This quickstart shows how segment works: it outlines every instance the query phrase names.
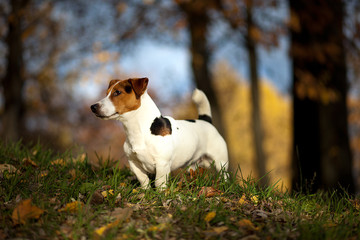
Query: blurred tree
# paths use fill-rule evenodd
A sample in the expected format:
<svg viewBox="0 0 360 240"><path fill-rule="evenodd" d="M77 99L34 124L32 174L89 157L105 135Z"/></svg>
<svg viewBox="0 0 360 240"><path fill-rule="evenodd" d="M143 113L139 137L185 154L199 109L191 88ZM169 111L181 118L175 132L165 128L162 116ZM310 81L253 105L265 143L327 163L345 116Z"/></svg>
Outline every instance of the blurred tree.
<svg viewBox="0 0 360 240"><path fill-rule="evenodd" d="M209 49L209 37L210 35L208 30L210 26L210 10L217 7L215 1L201 0L196 1L176 0L176 2L186 17L190 41L191 64L195 83L199 89L203 90L207 96L211 104L211 108L213 120L219 131L223 135L225 135L223 122L219 105L219 101L214 89L211 73L209 69L210 65L210 57L212 53Z"/></svg>
<svg viewBox="0 0 360 240"><path fill-rule="evenodd" d="M270 16L266 13L278 6L278 1L245 0L243 1L229 0L219 1L220 10L225 19L230 25L232 29L242 35L241 43L246 47L248 56L248 65L251 91L250 98L252 106L251 111L251 125L255 154L255 167L257 175L260 179L260 184L264 186L269 183L268 177L266 175L266 157L263 148L263 141L264 137L263 130L263 126L261 118L261 106L260 108L261 97L259 91L258 60L256 51L258 43L269 48L272 47L277 46L279 29L268 26L262 26L255 21L254 16L255 10L262 10L262 16L266 16L269 21L267 22L277 21L277 17ZM277 25L282 25L278 23Z"/></svg>
<svg viewBox="0 0 360 240"><path fill-rule="evenodd" d="M354 192L354 185L352 177L352 158L349 145L348 126L347 118L348 114L346 103L348 86L344 44L343 26L344 22L344 5L342 0L330 0L326 1L320 0L313 1L299 0L290 0L291 17L290 21L291 43L291 54L293 61L293 117L294 123L293 144L293 165L294 171L293 188L302 191L314 192L320 189L347 189L350 193Z"/></svg>
<svg viewBox="0 0 360 240"><path fill-rule="evenodd" d="M21 134L24 130L24 118L23 118L25 109L24 100L23 88L25 80L25 71L23 55L24 54L22 37L24 32L24 19L27 6L28 6L29 0L11 0L10 5L11 11L8 17L8 29L6 39L6 43L8 52L7 57L7 66L5 75L1 82L4 92L4 112L2 115L3 130L5 139L11 141L18 140Z"/></svg>

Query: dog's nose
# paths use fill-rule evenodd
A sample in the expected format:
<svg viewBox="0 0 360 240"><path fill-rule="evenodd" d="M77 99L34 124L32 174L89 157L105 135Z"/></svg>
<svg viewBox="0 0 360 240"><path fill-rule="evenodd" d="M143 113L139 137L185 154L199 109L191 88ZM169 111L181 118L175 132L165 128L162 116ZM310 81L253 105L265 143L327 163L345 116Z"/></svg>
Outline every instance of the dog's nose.
<svg viewBox="0 0 360 240"><path fill-rule="evenodd" d="M96 113L97 112L99 108L99 104L95 104L91 105L91 108L92 112Z"/></svg>

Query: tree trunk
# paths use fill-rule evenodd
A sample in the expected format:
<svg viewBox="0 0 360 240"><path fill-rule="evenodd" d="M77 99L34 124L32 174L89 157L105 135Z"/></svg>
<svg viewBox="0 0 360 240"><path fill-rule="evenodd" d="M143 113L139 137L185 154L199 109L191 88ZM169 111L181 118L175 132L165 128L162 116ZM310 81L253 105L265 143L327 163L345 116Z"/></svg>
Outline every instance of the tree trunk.
<svg viewBox="0 0 360 240"><path fill-rule="evenodd" d="M191 64L195 82L198 88L204 91L211 104L211 108L213 121L219 132L225 137L225 132L223 123L220 112L219 102L213 87L211 74L209 70L209 62L210 54L207 45L207 32L209 20L207 9L209 2L205 1L190 2L186 1L180 1L179 5L187 17L190 38Z"/></svg>
<svg viewBox="0 0 360 240"><path fill-rule="evenodd" d="M268 178L266 175L266 161L265 156L263 150L263 131L261 119L260 97L259 88L258 68L257 64L256 47L255 49L256 44L254 40L251 35L251 30L254 26L252 14L252 4L250 0L247 5L246 14L247 12L247 18L246 20L247 26L246 45L248 53L250 78L251 98L252 108L251 117L253 140L254 145L255 149L255 164L257 172L257 176L261 179L259 180L260 185L265 186L269 183Z"/></svg>
<svg viewBox="0 0 360 240"><path fill-rule="evenodd" d="M354 185L352 177L352 158L349 143L346 100L347 96L347 80L345 54L343 42L343 28L344 8L342 0L315 1L299 0L290 0L290 5L292 17L291 40L291 52L293 59L293 116L294 120L293 145L293 166L294 172L292 188L305 192L315 192L319 189L329 190L334 189L347 189L350 193L354 192Z"/></svg>
<svg viewBox="0 0 360 240"><path fill-rule="evenodd" d="M7 49L8 49L6 73L2 82L4 93L4 97L5 103L3 116L2 117L4 138L9 141L15 141L19 139L21 133L24 129L24 119L23 121L25 107L24 106L23 92L24 80L23 46L22 39L22 21L25 8L28 2L27 0L10 0L11 7L11 11L8 22L8 32L6 37Z"/></svg>

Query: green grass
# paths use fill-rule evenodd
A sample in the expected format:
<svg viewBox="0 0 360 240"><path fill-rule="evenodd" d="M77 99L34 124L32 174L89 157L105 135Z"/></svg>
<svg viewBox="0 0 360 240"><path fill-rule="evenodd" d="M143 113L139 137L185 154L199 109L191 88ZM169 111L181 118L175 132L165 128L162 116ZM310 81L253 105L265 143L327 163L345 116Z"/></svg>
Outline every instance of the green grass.
<svg viewBox="0 0 360 240"><path fill-rule="evenodd" d="M276 185L261 189L253 179L237 179L233 177L228 181L224 181L219 174L211 170L193 175L182 173L171 177L167 190L159 192L155 189L144 190L140 189L137 180L129 170L107 167L94 170L85 158L74 156L69 152L59 155L38 145L26 146L20 143L9 145L0 143L0 167L10 163L17 171L0 170L0 239L90 239L235 239L247 238L252 239L358 239L360 235L360 200L334 193L320 193L309 195L282 193L277 190ZM25 218L23 223L14 225L12 214L24 199L32 199L32 205L45 211L40 216ZM75 200L81 202L83 207L70 211L60 210ZM107 198L101 194L108 191ZM203 194L205 190L214 192ZM103 226L107 231L101 231Z"/></svg>

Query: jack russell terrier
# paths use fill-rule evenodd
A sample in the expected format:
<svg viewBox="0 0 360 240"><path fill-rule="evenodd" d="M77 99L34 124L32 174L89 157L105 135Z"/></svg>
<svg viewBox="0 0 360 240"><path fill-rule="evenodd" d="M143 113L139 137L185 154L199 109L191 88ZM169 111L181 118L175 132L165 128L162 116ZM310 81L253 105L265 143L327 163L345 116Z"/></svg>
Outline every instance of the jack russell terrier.
<svg viewBox="0 0 360 240"><path fill-rule="evenodd" d="M160 111L152 99L147 92L148 78L135 78L126 80L111 80L105 98L91 106L91 110L98 117L102 119L115 119L122 122L127 136L124 145L124 150L129 162L130 169L134 173L141 184L142 188L149 188L149 179L148 174L155 174L155 187L164 189L170 172L176 169L187 166L193 169L197 166L209 167L213 162L217 171L224 170L224 179L228 178L226 171L228 168L228 154L226 142L211 123L211 111L209 102L206 96L202 91L195 89L191 98L197 106L199 117L197 120L176 120L171 117L161 115Z"/></svg>

